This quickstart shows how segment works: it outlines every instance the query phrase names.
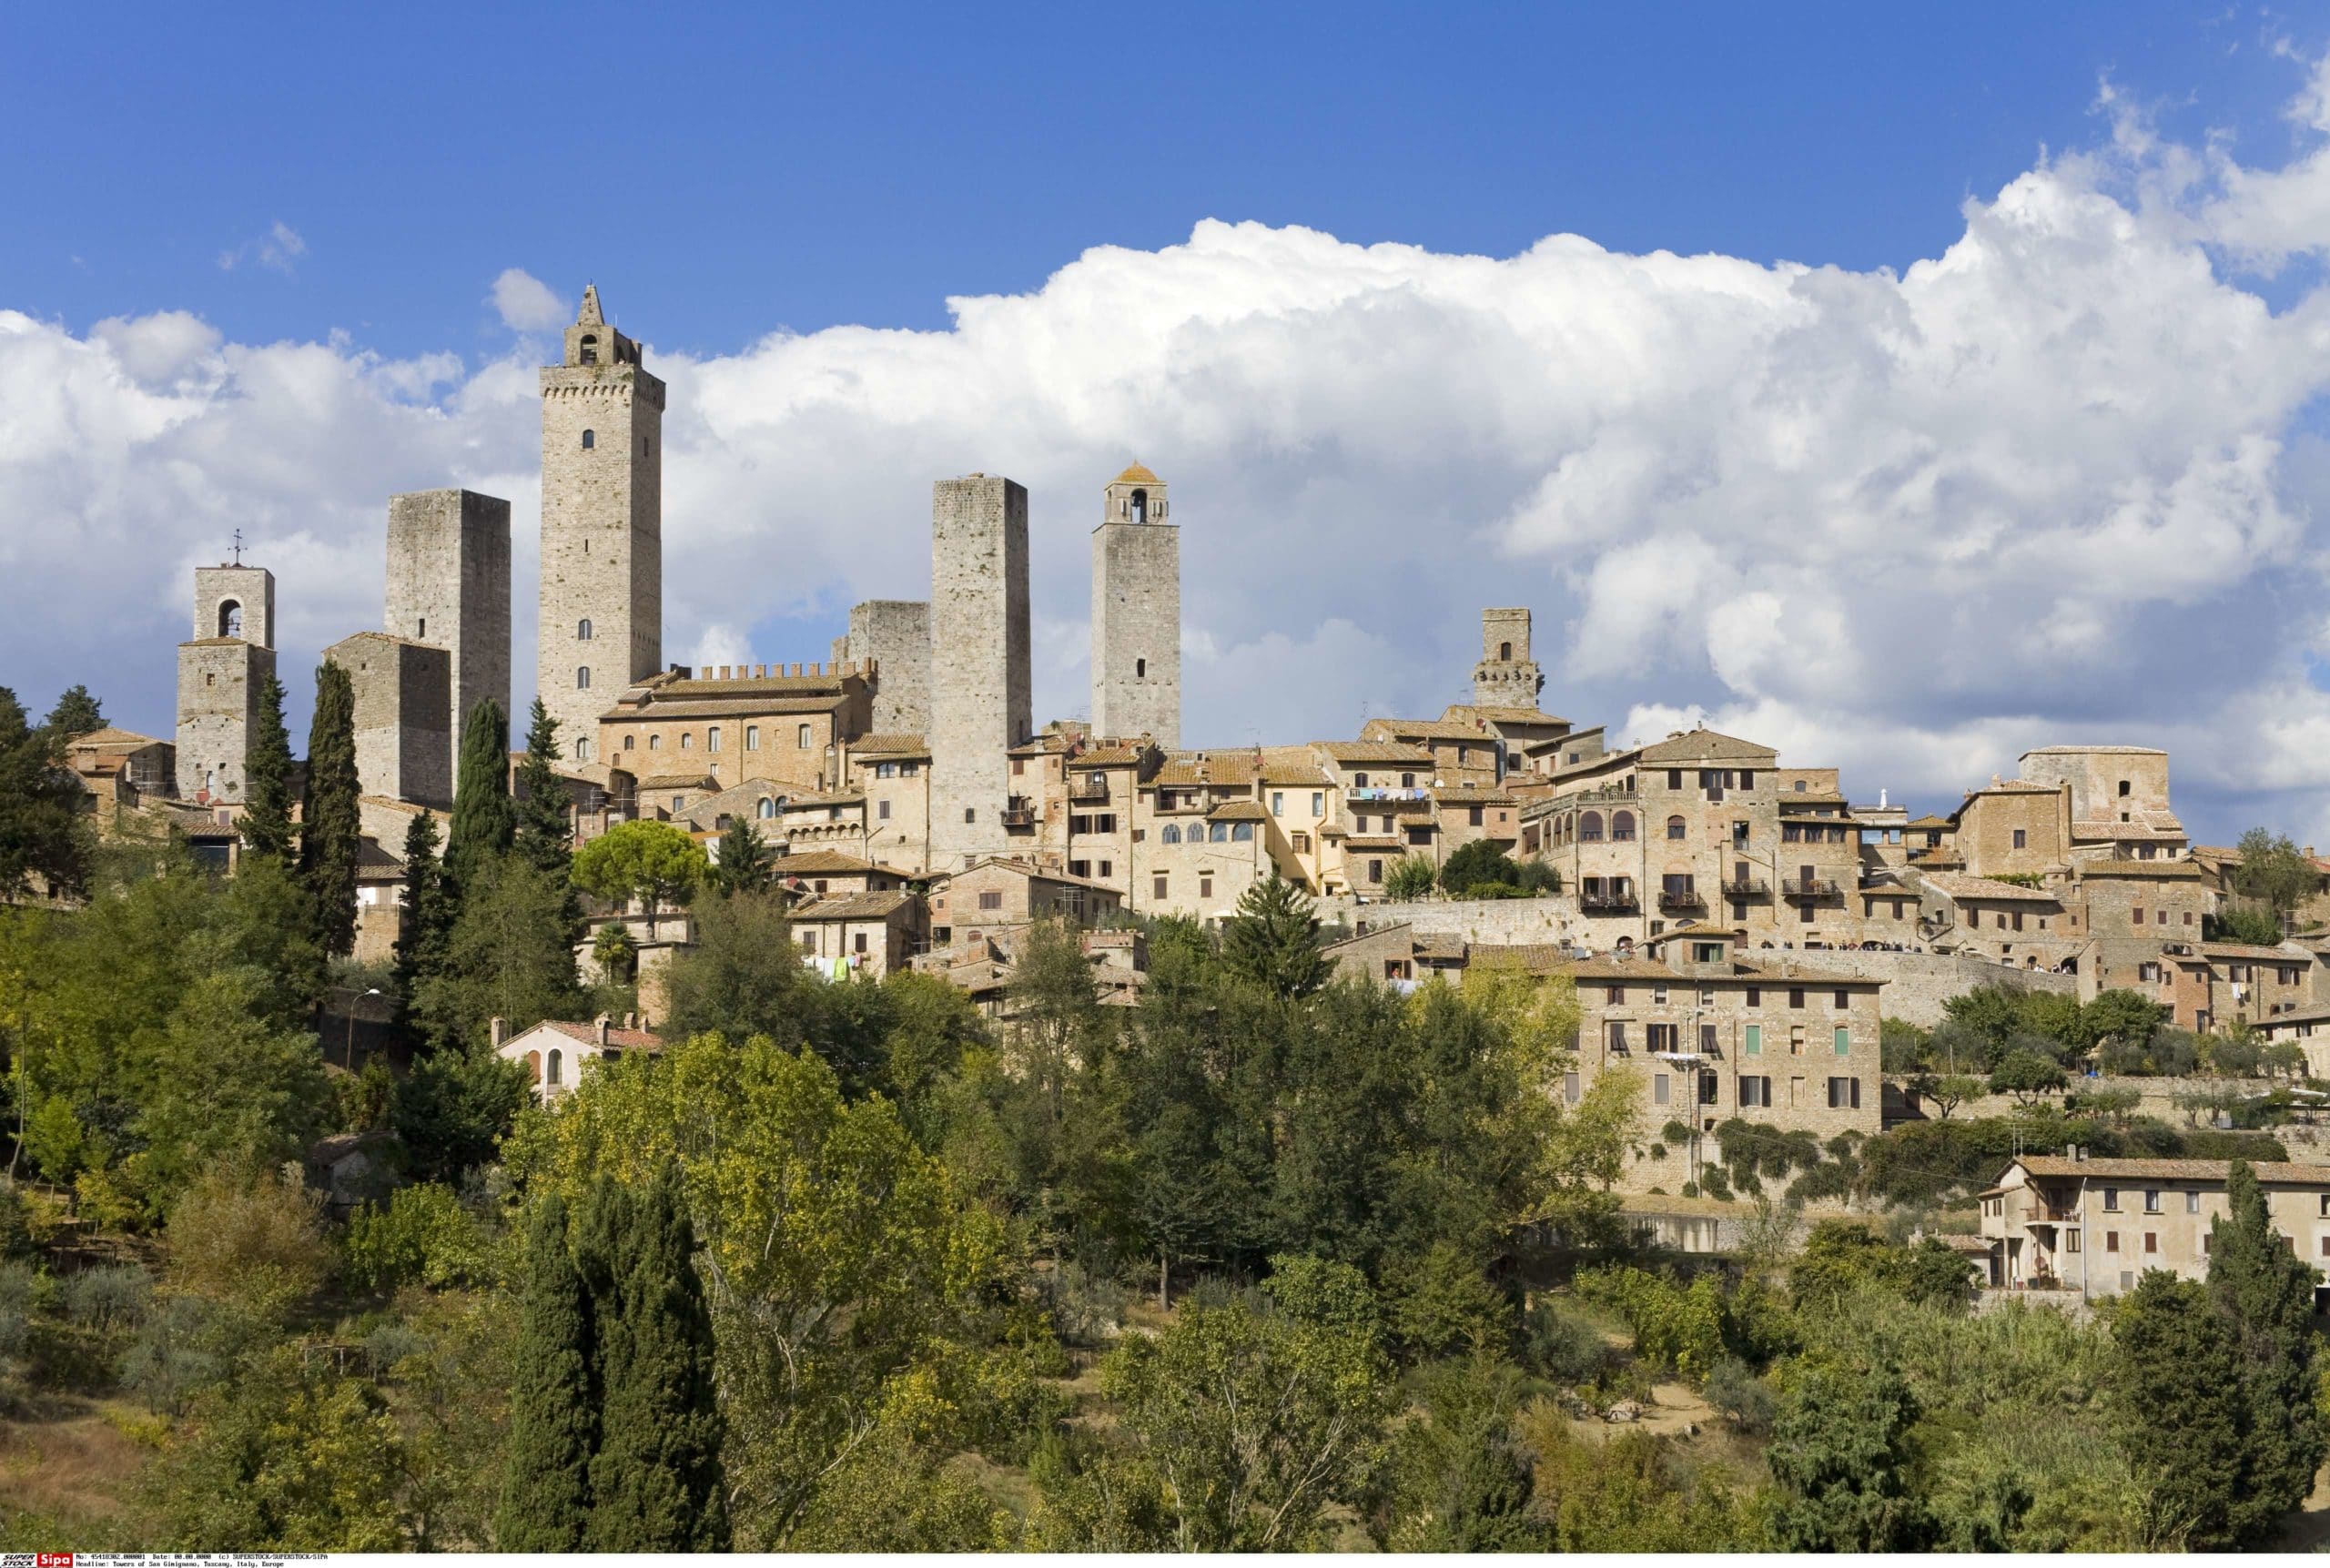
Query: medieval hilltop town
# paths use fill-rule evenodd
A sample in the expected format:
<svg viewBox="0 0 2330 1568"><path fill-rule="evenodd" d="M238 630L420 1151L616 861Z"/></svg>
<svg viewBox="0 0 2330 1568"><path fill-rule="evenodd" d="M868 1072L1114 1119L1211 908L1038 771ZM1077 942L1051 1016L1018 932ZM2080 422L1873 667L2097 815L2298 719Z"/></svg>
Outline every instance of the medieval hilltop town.
<svg viewBox="0 0 2330 1568"><path fill-rule="evenodd" d="M2277 946L2208 941L2204 926L2234 895L2234 853L2190 845L2172 804L2166 754L2124 744L2037 744L2013 777L1974 780L1947 816L1846 798L1835 767L1786 765L1772 746L1702 728L1626 747L1544 708L1528 608L1485 608L1472 699L1432 716L1369 719L1356 736L1216 750L1181 748L1180 541L1165 478L1135 461L1103 484L1091 554L1091 722L1036 724L1030 705L1028 491L985 472L933 483L931 598L860 602L824 662L691 668L664 663L662 601L663 384L591 289L544 369L537 690L557 728L576 845L633 820L670 823L708 847L743 821L775 856L803 964L835 979L913 967L942 976L1003 1016L1019 940L1038 921L1073 925L1108 1001L1136 1000L1147 976L1140 916L1220 923L1257 883L1280 877L1316 901L1335 964L1405 987L1484 964L1572 976L1584 1011L1575 1063L1558 1090L1574 1104L1614 1062L1640 1069L1650 1125L1748 1120L1832 1138L1918 1113L1881 1073L1880 1019L1938 1024L1950 999L1985 986L2078 996L2132 991L2193 1032L2235 1027L2304 1048L2313 1077L2330 1071L2330 863ZM325 651L352 679L363 824L357 955L385 959L400 934L399 847L415 814L449 812L462 717L485 700L512 703L512 513L508 501L451 488L389 498L383 621ZM175 741L105 729L75 740L70 757L103 821L163 811L213 865L231 867L259 689L275 669L276 581L265 565L238 561L195 572L191 639L179 646ZM655 975L694 940L689 916L633 907L593 911L633 938L644 1017L548 1022L496 1042L554 1097L595 1057L657 1044ZM1981 1267L2003 1285L2078 1247L2076 1227L2030 1229L1986 1201ZM1485 896L1401 896L1478 845L1525 874ZM1621 1187L1669 1191L1693 1177L1696 1138L1643 1153ZM2222 1163L2155 1161L2185 1185L2222 1193ZM2314 1170L2325 1219L2303 1255L2330 1257L2330 1167ZM2088 1178L2043 1159L2018 1162L2016 1182ZM2191 1228L2171 1266L2203 1267Z"/></svg>

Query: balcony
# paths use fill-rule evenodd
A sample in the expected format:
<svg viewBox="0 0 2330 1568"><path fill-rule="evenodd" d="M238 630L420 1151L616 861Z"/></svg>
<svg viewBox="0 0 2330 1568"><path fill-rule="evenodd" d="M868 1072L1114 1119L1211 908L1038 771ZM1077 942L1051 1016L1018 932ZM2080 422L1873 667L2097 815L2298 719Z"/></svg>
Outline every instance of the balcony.
<svg viewBox="0 0 2330 1568"><path fill-rule="evenodd" d="M1097 774L1091 774L1079 778L1070 784L1067 796L1071 803L1081 804L1105 804L1111 798L1106 778Z"/></svg>
<svg viewBox="0 0 2330 1568"><path fill-rule="evenodd" d="M1800 878L1783 882L1781 885L1782 896L1792 902L1816 902L1841 898L1842 893L1838 884L1832 881Z"/></svg>
<svg viewBox="0 0 2330 1568"><path fill-rule="evenodd" d="M1582 893L1579 899L1581 910L1590 914L1620 914L1633 912L1638 908L1637 895L1630 889L1616 890L1592 890Z"/></svg>
<svg viewBox="0 0 2330 1568"><path fill-rule="evenodd" d="M1768 884L1758 877L1725 879L1720 885L1723 897L1732 901L1744 901L1769 897L1770 890Z"/></svg>
<svg viewBox="0 0 2330 1568"><path fill-rule="evenodd" d="M1705 911L1706 899L1694 889L1662 889L1658 895L1658 906L1663 913Z"/></svg>
<svg viewBox="0 0 2330 1568"><path fill-rule="evenodd" d="M1001 814L1004 825L1008 828L1031 828L1035 825L1038 813L1034 803L1026 797L1010 797Z"/></svg>
<svg viewBox="0 0 2330 1568"><path fill-rule="evenodd" d="M2079 1215L2076 1209L2069 1207L2048 1203L2044 1199L2033 1199L2025 1207L2021 1219L2025 1225L2056 1225L2079 1223Z"/></svg>

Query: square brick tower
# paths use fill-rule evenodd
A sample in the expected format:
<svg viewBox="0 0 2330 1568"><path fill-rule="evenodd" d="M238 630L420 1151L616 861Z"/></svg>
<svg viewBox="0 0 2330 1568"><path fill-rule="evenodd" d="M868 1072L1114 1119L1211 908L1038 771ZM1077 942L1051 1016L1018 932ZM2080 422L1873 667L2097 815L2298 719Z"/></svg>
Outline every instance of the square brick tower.
<svg viewBox="0 0 2330 1568"><path fill-rule="evenodd" d="M1008 750L1032 734L1027 490L1008 479L975 474L933 485L933 592L930 607L930 835L933 869L954 871L974 855L1001 854L1008 846L1003 813L1014 791Z"/></svg>
<svg viewBox="0 0 2330 1568"><path fill-rule="evenodd" d="M258 717L260 688L277 668L273 645L274 582L270 572L255 566L224 564L196 570L192 639L178 647L177 766L179 793L186 797L211 803L239 804L244 798L248 746Z"/></svg>
<svg viewBox="0 0 2330 1568"><path fill-rule="evenodd" d="M1484 655L1474 673L1474 705L1536 709L1545 681L1541 669L1531 658L1532 612L1525 608L1492 608L1482 611Z"/></svg>
<svg viewBox="0 0 2330 1568"><path fill-rule="evenodd" d="M1168 753L1179 748L1180 714L1180 642L1178 526L1170 523L1165 481L1136 461L1106 487L1103 521L1093 533L1091 636L1092 733L1104 738L1149 734Z"/></svg>
<svg viewBox="0 0 2330 1568"><path fill-rule="evenodd" d="M449 718L443 728L456 738L469 712L479 701L491 696L508 714L512 702L511 507L509 501L457 488L392 495L389 505L385 625L387 633L444 649L450 655ZM512 729L522 734L523 716L512 714Z"/></svg>
<svg viewBox="0 0 2330 1568"><path fill-rule="evenodd" d="M348 637L325 651L324 658L349 673L354 697L354 739L361 794L449 809L453 789L451 686L452 663L448 649L383 632L365 632Z"/></svg>
<svg viewBox="0 0 2330 1568"><path fill-rule="evenodd" d="M586 288L575 324L565 331L563 363L541 369L543 444L537 690L558 725L562 749L583 772L596 772L604 761L594 755L598 718L630 684L661 669L661 419L665 404L665 384L643 369L638 343L607 326L594 287Z"/></svg>
<svg viewBox="0 0 2330 1568"><path fill-rule="evenodd" d="M856 604L849 612L847 632L832 644L835 662L875 663L876 672L870 724L876 733L926 736L930 719L931 645L930 605L925 602L870 601Z"/></svg>

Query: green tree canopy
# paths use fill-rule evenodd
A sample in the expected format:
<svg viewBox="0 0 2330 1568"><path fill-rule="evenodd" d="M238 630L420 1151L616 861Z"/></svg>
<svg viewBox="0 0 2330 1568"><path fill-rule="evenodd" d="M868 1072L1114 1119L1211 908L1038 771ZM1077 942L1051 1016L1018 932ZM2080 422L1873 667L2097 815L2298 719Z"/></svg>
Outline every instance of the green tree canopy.
<svg viewBox="0 0 2330 1568"><path fill-rule="evenodd" d="M1234 915L1222 924L1222 956L1231 970L1283 997L1307 996L1324 984L1330 971L1320 938L1315 905L1301 890L1274 873L1247 888L1241 897Z"/></svg>
<svg viewBox="0 0 2330 1568"><path fill-rule="evenodd" d="M89 834L79 810L85 794L76 777L64 764L63 735L51 728L32 726L13 692L0 686L0 901L22 897L36 878L51 892L71 896L84 890L87 880L90 849Z"/></svg>
<svg viewBox="0 0 2330 1568"><path fill-rule="evenodd" d="M245 762L245 810L238 824L247 854L266 855L288 866L295 864L298 831L293 820L291 788L294 763L283 714L284 691L272 669L263 679Z"/></svg>
<svg viewBox="0 0 2330 1568"><path fill-rule="evenodd" d="M102 729L106 723L98 701L84 684L77 683L61 693L45 722L46 727L61 738L69 741Z"/></svg>
<svg viewBox="0 0 2330 1568"><path fill-rule="evenodd" d="M2236 845L2240 860L2230 876L2234 889L2243 895L2259 901L2276 916L2289 913L2315 892L2322 878L2296 845L2286 835L2275 835L2262 826L2244 831Z"/></svg>
<svg viewBox="0 0 2330 1568"><path fill-rule="evenodd" d="M710 866L704 851L683 830L668 823L648 820L623 822L584 845L573 858L572 881L585 892L618 905L635 899L645 905L652 934L660 910L667 903L685 903L705 879Z"/></svg>
<svg viewBox="0 0 2330 1568"><path fill-rule="evenodd" d="M444 858L445 868L457 888L465 894L468 883L482 875L487 864L505 855L516 842L517 813L510 794L509 731L507 715L499 702L489 696L475 704L462 724L454 800Z"/></svg>
<svg viewBox="0 0 2330 1568"><path fill-rule="evenodd" d="M317 695L311 726L300 835L299 875L309 896L319 944L329 956L342 956L353 948L357 918L357 879L360 830L360 793L354 743L354 696L351 678L344 668L328 660L317 672Z"/></svg>
<svg viewBox="0 0 2330 1568"><path fill-rule="evenodd" d="M596 1351L589 1294L570 1247L567 1207L554 1192L536 1202L527 1234L523 1312L511 1399L509 1434L495 1545L503 1552L570 1553L582 1550L590 1504L590 1462L598 1446L600 1398L594 1373Z"/></svg>
<svg viewBox="0 0 2330 1568"><path fill-rule="evenodd" d="M775 873L775 860L752 821L741 816L734 818L721 833L708 875L710 887L724 895L763 891L768 886Z"/></svg>

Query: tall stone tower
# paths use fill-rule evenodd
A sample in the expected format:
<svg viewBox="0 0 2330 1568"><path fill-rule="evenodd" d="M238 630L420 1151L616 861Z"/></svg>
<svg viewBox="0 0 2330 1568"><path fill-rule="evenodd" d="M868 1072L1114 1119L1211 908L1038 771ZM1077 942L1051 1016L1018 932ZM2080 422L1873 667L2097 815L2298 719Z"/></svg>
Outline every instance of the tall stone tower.
<svg viewBox="0 0 2330 1568"><path fill-rule="evenodd" d="M180 794L192 799L235 804L245 799L246 763L250 735L258 717L260 688L277 668L273 644L274 586L271 572L254 566L223 565L196 570L192 639L179 646L176 764Z"/></svg>
<svg viewBox="0 0 2330 1568"><path fill-rule="evenodd" d="M870 601L856 604L849 612L846 633L832 644L835 663L875 663L876 678L870 724L876 733L927 736L930 715L931 643L930 604L923 602Z"/></svg>
<svg viewBox="0 0 2330 1568"><path fill-rule="evenodd" d="M1165 482L1136 461L1106 487L1103 521L1093 532L1091 655L1093 733L1105 738L1149 733L1167 752L1179 748L1180 713L1180 632L1178 526L1170 523Z"/></svg>
<svg viewBox="0 0 2330 1568"><path fill-rule="evenodd" d="M1008 845L1003 813L1013 790L1008 750L1032 734L1027 490L1008 479L975 474L933 485L933 594L930 606L930 841L933 869L952 871L975 855L1003 853Z"/></svg>
<svg viewBox="0 0 2330 1568"><path fill-rule="evenodd" d="M507 713L512 703L511 508L509 501L457 488L392 495L389 509L385 631L391 635L442 648L450 654L449 713L443 729L456 737L470 709L483 698L493 697ZM512 715L512 729L522 733L523 717Z"/></svg>
<svg viewBox="0 0 2330 1568"><path fill-rule="evenodd" d="M1474 673L1474 705L1536 708L1545 680L1541 669L1531 658L1532 613L1527 608L1492 608L1482 611L1484 655Z"/></svg>
<svg viewBox="0 0 2330 1568"><path fill-rule="evenodd" d="M563 363L541 370L543 445L537 690L560 727L561 744L570 761L596 768L597 719L630 684L661 668L661 420L665 403L665 384L643 369L638 343L606 325L594 287L586 288L575 324L565 331Z"/></svg>
<svg viewBox="0 0 2330 1568"><path fill-rule="evenodd" d="M451 807L453 789L451 683L454 663L447 648L386 632L364 632L347 638L325 650L325 661L339 665L350 676L354 699L353 736L361 794L438 807Z"/></svg>

